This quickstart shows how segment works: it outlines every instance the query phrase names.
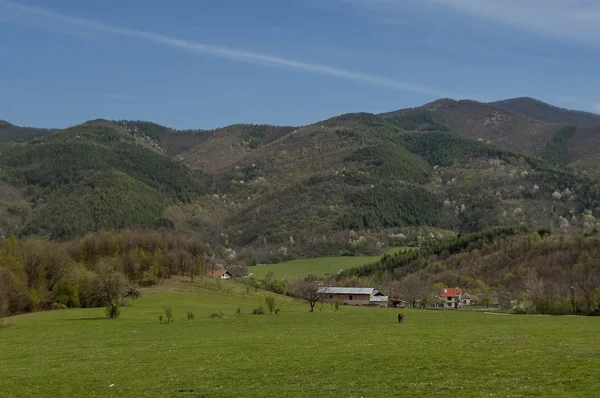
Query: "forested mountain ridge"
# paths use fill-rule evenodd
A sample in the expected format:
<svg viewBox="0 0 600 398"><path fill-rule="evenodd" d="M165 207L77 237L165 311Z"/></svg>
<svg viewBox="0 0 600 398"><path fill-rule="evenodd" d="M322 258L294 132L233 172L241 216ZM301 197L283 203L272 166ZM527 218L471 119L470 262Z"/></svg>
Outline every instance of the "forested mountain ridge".
<svg viewBox="0 0 600 398"><path fill-rule="evenodd" d="M389 112L378 115L386 119L402 121L405 125L409 123L414 129L423 130L434 128L438 130L452 130L476 140L495 143L509 148L565 165L586 173L596 174L598 155L600 151L600 115L558 108L530 98L518 98L490 103L483 103L470 100L457 101L449 99L438 100L420 107Z"/></svg>
<svg viewBox="0 0 600 398"><path fill-rule="evenodd" d="M0 224L3 234L40 235L61 241L90 231L131 227L170 228L192 234L221 251L228 261L246 264L328 254L378 253L384 246L414 244L494 227L518 225L559 231L596 229L600 191L595 179L565 167L583 146L572 144L583 128L546 123L490 104L443 99L420 107L379 115L364 113L346 114L302 127L284 127L264 125L235 125L213 130L174 130L151 122L97 120L20 143L5 144L1 153ZM594 150L586 147L588 165Z"/></svg>
<svg viewBox="0 0 600 398"><path fill-rule="evenodd" d="M581 127L600 127L600 115L593 113L566 109L557 107L532 98L524 97L516 98L492 102L491 104L497 107L518 113L534 119L549 123L578 126Z"/></svg>
<svg viewBox="0 0 600 398"><path fill-rule="evenodd" d="M38 128L28 127L22 127L14 125L4 120L0 120L0 142L22 142L38 136L41 136L53 133L58 130L55 129Z"/></svg>

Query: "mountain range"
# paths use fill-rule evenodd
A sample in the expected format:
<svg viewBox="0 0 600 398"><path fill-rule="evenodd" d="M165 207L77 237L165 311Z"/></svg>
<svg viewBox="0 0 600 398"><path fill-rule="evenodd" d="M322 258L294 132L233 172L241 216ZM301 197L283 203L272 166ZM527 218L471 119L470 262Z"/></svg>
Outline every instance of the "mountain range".
<svg viewBox="0 0 600 398"><path fill-rule="evenodd" d="M146 121L118 121L96 120L62 130L21 127L0 121L0 228L2 234L37 235L56 240L67 240L97 230L130 227L173 229L194 235L213 246L222 258L248 264L330 254L378 253L384 246L413 244L498 226L525 226L555 230L594 230L600 198L597 169L600 146L600 115L558 108L530 98L518 98L490 103L441 99L419 107L378 114L351 113L303 126L235 125L213 130L177 130Z"/></svg>

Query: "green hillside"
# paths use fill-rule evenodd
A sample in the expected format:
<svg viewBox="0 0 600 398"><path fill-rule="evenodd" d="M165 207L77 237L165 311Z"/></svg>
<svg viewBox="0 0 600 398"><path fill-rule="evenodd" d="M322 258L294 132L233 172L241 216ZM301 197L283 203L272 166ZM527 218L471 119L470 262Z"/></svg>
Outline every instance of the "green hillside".
<svg viewBox="0 0 600 398"><path fill-rule="evenodd" d="M213 130L176 130L150 122L98 120L21 143L4 144L0 149L3 187L0 197L0 223L3 233L39 234L54 239L68 239L97 229L136 226L147 228L170 227L182 232L193 233L215 247L227 263L281 262L296 258L338 255L373 255L388 245L421 245L420 240L435 240L446 231L469 233L491 227L520 225L563 232L588 232L597 225L583 220L591 211L593 218L600 201L600 188L592 173L581 173L569 168L574 154L582 155L576 167L590 167L595 157L592 131L553 124L489 104L445 99L418 107L384 114L350 113L298 128L261 125L240 124ZM593 144L586 147L575 143L581 140Z"/></svg>
<svg viewBox="0 0 600 398"><path fill-rule="evenodd" d="M190 201L205 190L202 183L184 166L154 150L137 142L133 137L117 129L101 125L81 125L48 136L5 148L0 159L4 180L21 189L31 208L31 214L26 223L24 233L42 234L49 237L63 239L104 228L119 228L135 226L149 227L168 226L169 222L163 220L162 212L170 203Z"/></svg>

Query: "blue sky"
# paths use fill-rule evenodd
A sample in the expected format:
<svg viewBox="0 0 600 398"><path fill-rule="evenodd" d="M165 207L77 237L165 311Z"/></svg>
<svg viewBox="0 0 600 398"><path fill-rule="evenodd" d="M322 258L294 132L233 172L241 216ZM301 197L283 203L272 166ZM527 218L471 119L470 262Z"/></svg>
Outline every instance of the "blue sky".
<svg viewBox="0 0 600 398"><path fill-rule="evenodd" d="M205 0L114 0L92 1L66 0L0 0L0 118L19 125L42 127L64 127L95 118L149 120L176 128L212 128L239 122L302 125L352 111L380 112L420 105L440 97L465 98L487 101L527 95L564 107L600 113L600 1L592 0Z"/></svg>

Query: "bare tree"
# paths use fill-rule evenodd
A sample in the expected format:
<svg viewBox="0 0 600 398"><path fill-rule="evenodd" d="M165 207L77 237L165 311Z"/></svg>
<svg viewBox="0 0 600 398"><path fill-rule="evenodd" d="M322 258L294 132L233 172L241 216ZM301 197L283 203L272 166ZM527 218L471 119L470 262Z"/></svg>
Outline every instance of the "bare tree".
<svg viewBox="0 0 600 398"><path fill-rule="evenodd" d="M539 299L543 293L544 287L543 279L534 268L530 268L523 282L525 288L530 299L532 303L532 310L537 312L537 303Z"/></svg>
<svg viewBox="0 0 600 398"><path fill-rule="evenodd" d="M586 307L589 313L592 309L594 301L600 287L600 262L593 258L591 258L587 255L583 255L573 269L573 278L576 286L586 302Z"/></svg>
<svg viewBox="0 0 600 398"><path fill-rule="evenodd" d="M120 314L120 308L125 304L125 300L129 298L133 299L138 298L140 294L136 289L132 288L126 276L121 272L116 270L109 265L103 264L100 271L98 278L100 286L100 293L103 300L107 306L106 313L109 318L117 318Z"/></svg>
<svg viewBox="0 0 600 398"><path fill-rule="evenodd" d="M423 286L419 280L413 275L405 278L400 287L401 296L406 300L409 306L414 307L418 299L422 298L424 290Z"/></svg>
<svg viewBox="0 0 600 398"><path fill-rule="evenodd" d="M307 301L310 305L310 312L314 312L314 307L316 303L322 300L322 295L318 291L319 286L316 281L303 280L296 283L295 289L295 297Z"/></svg>

